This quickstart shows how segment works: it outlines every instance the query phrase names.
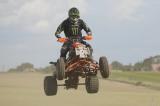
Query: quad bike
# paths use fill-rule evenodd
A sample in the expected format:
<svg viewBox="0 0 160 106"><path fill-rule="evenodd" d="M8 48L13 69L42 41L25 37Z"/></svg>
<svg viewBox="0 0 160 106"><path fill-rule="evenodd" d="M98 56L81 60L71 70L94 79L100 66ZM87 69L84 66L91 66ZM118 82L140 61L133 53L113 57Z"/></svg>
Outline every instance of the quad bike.
<svg viewBox="0 0 160 106"><path fill-rule="evenodd" d="M44 90L46 95L49 96L55 95L57 94L58 86L65 86L67 90L68 89L72 88L77 89L78 87L78 85L85 85L87 93L97 93L99 89L99 81L97 75L98 71L100 71L102 77L104 78L108 78L109 76L109 68L107 58L104 56L99 58L99 64L92 58L90 49L86 45L82 44L80 40L76 38L69 39L67 38L63 38L59 40L59 42L65 42L69 40L71 43L72 44L69 51L69 55L67 59L65 59L61 57L56 61L58 62L50 62L50 64L54 64L56 66L56 70L53 74L53 76L49 76L45 77L44 82ZM79 83L79 77L85 78L85 83ZM63 84L59 84L58 85L57 80L64 80L65 78L65 83ZM83 39L86 40L90 40L92 39L91 36L84 36Z"/></svg>

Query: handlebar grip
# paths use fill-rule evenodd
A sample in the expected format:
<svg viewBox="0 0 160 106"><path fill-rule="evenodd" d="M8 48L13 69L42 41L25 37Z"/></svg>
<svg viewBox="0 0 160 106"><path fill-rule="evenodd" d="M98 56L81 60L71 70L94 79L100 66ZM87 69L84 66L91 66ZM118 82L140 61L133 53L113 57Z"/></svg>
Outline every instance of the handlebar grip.
<svg viewBox="0 0 160 106"><path fill-rule="evenodd" d="M84 36L83 39L86 40L92 40L94 38L90 35L86 35L88 36Z"/></svg>

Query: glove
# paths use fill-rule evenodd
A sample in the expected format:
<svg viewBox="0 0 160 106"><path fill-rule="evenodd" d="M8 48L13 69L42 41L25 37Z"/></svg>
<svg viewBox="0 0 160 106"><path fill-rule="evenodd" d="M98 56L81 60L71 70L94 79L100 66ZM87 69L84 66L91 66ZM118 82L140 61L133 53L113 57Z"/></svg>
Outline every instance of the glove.
<svg viewBox="0 0 160 106"><path fill-rule="evenodd" d="M92 40L93 39L91 35L86 35L88 36L83 36L83 39L86 40Z"/></svg>
<svg viewBox="0 0 160 106"><path fill-rule="evenodd" d="M61 38L61 36L57 34L55 35L57 38Z"/></svg>
<svg viewBox="0 0 160 106"><path fill-rule="evenodd" d="M66 38L58 38L58 40L56 41L63 43L69 40Z"/></svg>

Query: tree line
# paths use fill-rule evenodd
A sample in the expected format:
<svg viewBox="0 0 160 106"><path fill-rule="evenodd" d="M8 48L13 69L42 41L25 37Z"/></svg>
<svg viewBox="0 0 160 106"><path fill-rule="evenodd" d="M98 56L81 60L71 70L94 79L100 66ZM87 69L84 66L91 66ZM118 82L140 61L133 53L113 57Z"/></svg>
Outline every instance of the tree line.
<svg viewBox="0 0 160 106"><path fill-rule="evenodd" d="M55 71L55 66L51 65L47 66L43 68L35 68L33 64L29 63L22 63L22 64L17 66L16 68L12 68L7 71L10 72L35 72L48 73L53 72L54 69Z"/></svg>
<svg viewBox="0 0 160 106"><path fill-rule="evenodd" d="M113 61L111 64L112 70L116 70L131 71L150 71L154 70L152 68L152 64L160 64L160 55L158 55L156 56L147 58L140 62L134 63L136 64L131 64L125 65L120 62L116 61ZM22 63L22 64L17 66L16 68L12 68L7 71L10 72L36 72L49 73L54 71L55 70L55 66L54 65L50 65L43 68L35 68L33 64L29 63Z"/></svg>
<svg viewBox="0 0 160 106"><path fill-rule="evenodd" d="M153 70L152 65L155 64L160 64L160 55L158 55L156 56L147 58L140 62L136 62L135 64L131 64L125 65L120 62L116 61L113 61L111 64L113 70L117 70L132 71L152 71Z"/></svg>

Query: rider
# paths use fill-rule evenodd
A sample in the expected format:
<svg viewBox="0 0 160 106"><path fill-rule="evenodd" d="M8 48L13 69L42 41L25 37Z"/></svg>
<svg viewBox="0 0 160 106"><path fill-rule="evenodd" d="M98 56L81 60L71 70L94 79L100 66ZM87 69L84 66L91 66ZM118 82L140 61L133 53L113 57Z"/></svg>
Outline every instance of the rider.
<svg viewBox="0 0 160 106"><path fill-rule="evenodd" d="M74 7L70 9L68 13L69 17L61 23L58 27L56 33L55 31L55 35L58 39L58 42L61 38L60 34L63 30L65 34L65 35L67 38L71 38L74 37L79 38L81 39L81 43L85 44L86 46L90 48L91 52L92 55L93 50L91 46L86 42L82 39L85 39L85 37L88 38L86 37L92 38L92 34L90 29L82 19L80 19L80 14L78 9ZM66 42L62 45L60 57L66 58L66 55L69 50L70 46L71 46L71 42L69 41ZM88 36L84 36L83 38L81 31L82 31L82 29L86 31L84 32L86 32Z"/></svg>

